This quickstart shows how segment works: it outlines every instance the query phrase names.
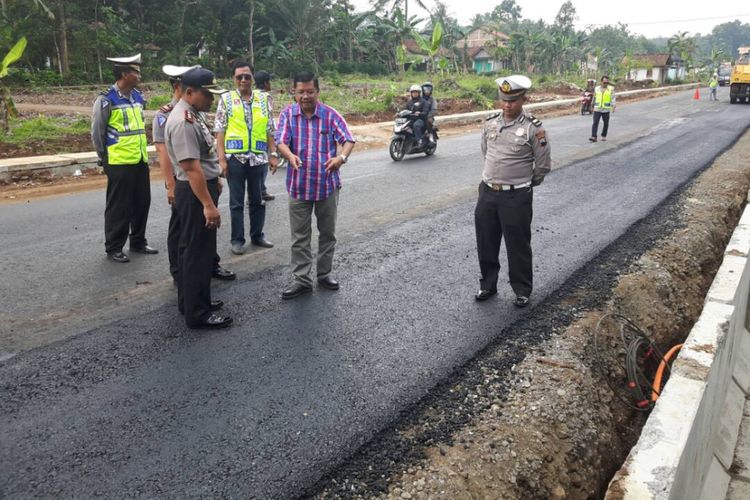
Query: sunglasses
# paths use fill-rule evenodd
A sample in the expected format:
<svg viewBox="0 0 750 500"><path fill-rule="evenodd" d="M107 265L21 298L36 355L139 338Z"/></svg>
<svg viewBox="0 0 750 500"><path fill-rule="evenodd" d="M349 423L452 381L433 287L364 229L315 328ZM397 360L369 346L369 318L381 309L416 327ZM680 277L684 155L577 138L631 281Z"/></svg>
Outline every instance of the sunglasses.
<svg viewBox="0 0 750 500"><path fill-rule="evenodd" d="M246 81L244 80L251 81L252 79L252 75L246 74L242 74L235 76L235 79L239 81Z"/></svg>

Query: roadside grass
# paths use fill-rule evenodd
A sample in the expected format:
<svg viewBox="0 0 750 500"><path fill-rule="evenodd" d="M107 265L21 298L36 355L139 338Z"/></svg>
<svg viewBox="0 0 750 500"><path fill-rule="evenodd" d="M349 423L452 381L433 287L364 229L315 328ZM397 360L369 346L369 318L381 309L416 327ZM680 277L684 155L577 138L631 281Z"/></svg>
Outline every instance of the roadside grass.
<svg viewBox="0 0 750 500"><path fill-rule="evenodd" d="M90 119L86 117L60 116L49 116L41 114L31 118L14 118L10 120L10 134L7 135L0 131L0 143L15 144L29 143L30 142L63 138L72 135L89 133L90 129Z"/></svg>
<svg viewBox="0 0 750 500"><path fill-rule="evenodd" d="M172 98L172 94L167 91L163 93L152 93L146 103L146 110L158 110L162 106L171 102Z"/></svg>

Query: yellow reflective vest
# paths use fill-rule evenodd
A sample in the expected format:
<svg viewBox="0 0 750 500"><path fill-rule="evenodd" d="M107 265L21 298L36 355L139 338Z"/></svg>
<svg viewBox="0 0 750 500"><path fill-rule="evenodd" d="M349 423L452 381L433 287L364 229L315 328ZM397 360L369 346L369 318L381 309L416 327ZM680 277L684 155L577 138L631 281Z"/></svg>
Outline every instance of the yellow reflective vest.
<svg viewBox="0 0 750 500"><path fill-rule="evenodd" d="M104 97L109 100L110 112L106 134L107 160L108 164L117 165L131 165L146 162L148 158L147 149L147 140L143 114L145 102L137 90L132 90L130 99L121 96L115 88L111 88Z"/></svg>
<svg viewBox="0 0 750 500"><path fill-rule="evenodd" d="M269 110L266 94L257 90L253 91L251 103L251 120L248 124L245 114L245 107L239 92L235 90L223 97L227 120L227 126L224 140L225 152L229 154L254 152L252 153L264 153L268 151L267 130L269 118Z"/></svg>
<svg viewBox="0 0 750 500"><path fill-rule="evenodd" d="M597 86L595 90L595 98L594 107L595 111L608 111L612 109L612 95L615 88L611 86L607 86L603 90L601 86Z"/></svg>

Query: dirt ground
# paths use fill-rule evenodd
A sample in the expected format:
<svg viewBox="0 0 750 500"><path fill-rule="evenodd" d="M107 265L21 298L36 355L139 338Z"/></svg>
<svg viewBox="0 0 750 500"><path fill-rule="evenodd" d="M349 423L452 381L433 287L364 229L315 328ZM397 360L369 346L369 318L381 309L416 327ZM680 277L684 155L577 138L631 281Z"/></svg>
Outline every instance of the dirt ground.
<svg viewBox="0 0 750 500"><path fill-rule="evenodd" d="M682 192L672 197L647 220L640 223L603 255L575 275L528 324L512 326L503 331L504 341L489 348L403 418L403 423L379 436L309 493L309 498L446 499L602 499L608 483L637 440L648 413L632 410L617 397L627 393L624 385L613 392L605 379L623 381L622 352L611 348L616 340L614 325L608 323L600 340L607 347L598 358L591 339L599 317L612 312L627 316L653 339L662 351L684 340L702 310L704 297L721 262L724 249L745 206L750 180L750 131ZM528 338L539 338L538 344L529 348Z"/></svg>

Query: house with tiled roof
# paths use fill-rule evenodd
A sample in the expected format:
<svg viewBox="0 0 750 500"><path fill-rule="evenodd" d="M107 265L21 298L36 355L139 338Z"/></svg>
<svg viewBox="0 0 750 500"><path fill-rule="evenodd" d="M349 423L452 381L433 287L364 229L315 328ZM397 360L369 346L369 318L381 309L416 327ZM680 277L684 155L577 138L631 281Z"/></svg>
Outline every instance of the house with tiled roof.
<svg viewBox="0 0 750 500"><path fill-rule="evenodd" d="M679 58L667 53L659 53L657 54L634 54L623 58L623 65L631 68L628 73L627 79L631 81L639 81L652 80L661 85L669 81L684 79L686 74L685 66Z"/></svg>
<svg viewBox="0 0 750 500"><path fill-rule="evenodd" d="M483 74L494 73L508 66L508 61L504 60L498 60L493 54L496 48L507 46L510 38L504 33L486 28L477 28L469 33L457 42L457 47L463 51L465 59L471 62L473 70L478 74Z"/></svg>

